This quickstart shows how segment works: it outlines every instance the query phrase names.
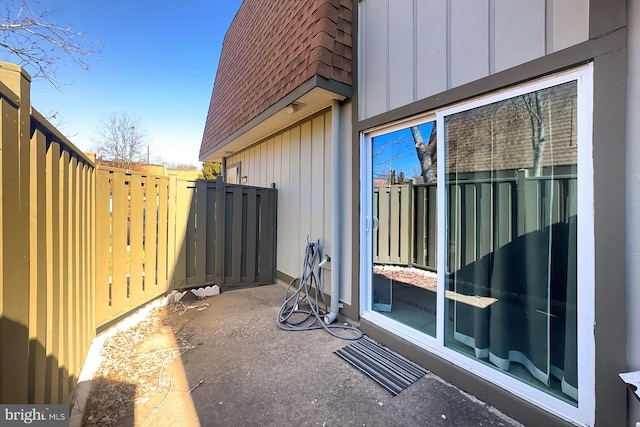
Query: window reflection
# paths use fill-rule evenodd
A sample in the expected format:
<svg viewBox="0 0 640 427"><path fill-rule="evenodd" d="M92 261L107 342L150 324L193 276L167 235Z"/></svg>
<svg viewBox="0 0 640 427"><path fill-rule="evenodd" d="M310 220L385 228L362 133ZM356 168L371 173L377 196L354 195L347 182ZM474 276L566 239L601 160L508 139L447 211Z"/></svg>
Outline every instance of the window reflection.
<svg viewBox="0 0 640 427"><path fill-rule="evenodd" d="M434 121L403 129L373 138L373 214L374 218L373 249L372 309L431 336L436 336L436 293L437 289L436 258L437 229L436 224L436 131Z"/></svg>
<svg viewBox="0 0 640 427"><path fill-rule="evenodd" d="M577 85L574 81L449 115L444 118L444 146L446 150L446 234L447 238L446 269L446 304L445 345L575 404L577 400L577 312L576 308L577 244L577 130L576 109Z"/></svg>

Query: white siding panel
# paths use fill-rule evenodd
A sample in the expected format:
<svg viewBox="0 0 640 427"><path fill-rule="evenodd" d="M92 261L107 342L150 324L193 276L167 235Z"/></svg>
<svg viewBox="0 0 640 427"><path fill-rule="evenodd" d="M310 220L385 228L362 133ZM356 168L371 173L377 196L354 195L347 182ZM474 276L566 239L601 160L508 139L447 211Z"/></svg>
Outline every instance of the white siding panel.
<svg viewBox="0 0 640 427"><path fill-rule="evenodd" d="M271 183L276 183L276 188L278 188L278 183L282 182L282 135L277 135L274 139L274 160L273 169L274 171Z"/></svg>
<svg viewBox="0 0 640 427"><path fill-rule="evenodd" d="M589 0L549 0L549 17L551 48L554 52L588 40L589 34Z"/></svg>
<svg viewBox="0 0 640 427"><path fill-rule="evenodd" d="M450 54L451 58L451 87L455 87L489 75L489 0L451 0L451 32L450 36L451 50Z"/></svg>
<svg viewBox="0 0 640 427"><path fill-rule="evenodd" d="M415 65L414 54L414 33L413 0L393 0L389 8L389 42L388 46L389 68L388 78L389 96L389 108L394 108L414 102L414 69Z"/></svg>
<svg viewBox="0 0 640 427"><path fill-rule="evenodd" d="M274 150L275 138L270 138L266 143L266 173L264 187L271 187L271 185L274 181L274 171L276 166L275 163L275 152Z"/></svg>
<svg viewBox="0 0 640 427"><path fill-rule="evenodd" d="M263 174L264 166L266 162L262 155L262 145L258 145L252 149L252 161L254 170L255 180L255 184L253 185L259 186L263 185Z"/></svg>
<svg viewBox="0 0 640 427"><path fill-rule="evenodd" d="M267 169L269 168L268 159L268 151L266 146L267 142L259 145L256 148L260 166L260 171L259 176L258 185L263 187L267 186Z"/></svg>
<svg viewBox="0 0 640 427"><path fill-rule="evenodd" d="M417 55L415 64L417 77L417 99L421 99L446 90L447 86L447 54L446 50L447 30L447 6L445 1L432 2L418 1L416 9L416 47Z"/></svg>
<svg viewBox="0 0 640 427"><path fill-rule="evenodd" d="M247 153L241 153L237 158L230 162L228 161L227 165L239 164L240 166L240 174L243 176L248 174L248 164L247 157L248 157Z"/></svg>
<svg viewBox="0 0 640 427"><path fill-rule="evenodd" d="M228 165L242 161L242 174L247 176L250 185L269 186L274 182L278 191L278 222L277 269L290 276L298 277L301 273L305 247L307 243L307 236L314 241L319 240L325 253L332 256L334 251L332 236L332 182L331 133L332 127L330 110L328 111L227 159ZM351 103L347 102L341 108L340 151L340 182L345 191L341 195L342 208L340 212L341 222L340 297L346 304L351 304L351 278L353 261L351 252L353 225L351 219L353 200L350 190L353 183L353 175L351 144ZM322 272L324 289L330 294L331 278L331 264Z"/></svg>
<svg viewBox="0 0 640 427"><path fill-rule="evenodd" d="M627 227L629 231L626 241L627 289L627 322L628 328L627 353L628 367L630 371L640 370L640 309L640 249L640 145L636 142L640 140L640 121L632 119L640 116L640 4L636 2L629 2L628 9L628 42L627 105L626 200L626 211ZM629 421L635 421L640 420L640 402L632 398L627 401L630 402Z"/></svg>
<svg viewBox="0 0 640 427"><path fill-rule="evenodd" d="M359 15L359 119L366 119L458 86L588 40L589 24L589 0L367 0L358 3Z"/></svg>
<svg viewBox="0 0 640 427"><path fill-rule="evenodd" d="M260 185L261 167L260 150L259 146L257 146L252 148L249 152L248 158L253 178L252 183L257 186Z"/></svg>
<svg viewBox="0 0 640 427"><path fill-rule="evenodd" d="M291 154L290 173L291 195L293 202L291 205L291 210L285 215L279 216L278 219L282 227L290 227L292 232L288 240L291 258L294 262L295 269L290 273L285 270L284 272L288 273L294 277L298 276L303 257L300 253L303 247L301 240L303 237L300 232L301 216L300 208L301 204L301 185L300 181L301 165L301 151L300 140L301 131L300 127L291 129Z"/></svg>
<svg viewBox="0 0 640 427"><path fill-rule="evenodd" d="M495 0L495 72L503 70L529 61L545 55L545 0Z"/></svg>
<svg viewBox="0 0 640 427"><path fill-rule="evenodd" d="M363 91L364 99L362 113L366 118L384 112L388 109L388 31L387 16L388 0L367 0L363 5L365 18L364 29L366 42L364 45L362 74L365 82Z"/></svg>
<svg viewBox="0 0 640 427"><path fill-rule="evenodd" d="M313 165L312 160L312 152L311 141L312 133L311 122L304 122L300 128L300 172L299 176L300 188L300 204L299 208L300 226L300 236L305 242L300 242L300 250L302 253L306 242L306 237L313 239L311 227L311 186L312 182L311 175L311 169Z"/></svg>
<svg viewBox="0 0 640 427"><path fill-rule="evenodd" d="M255 167L255 149L250 149L244 153L241 166L241 176L248 176L248 183L251 185L257 185L257 173Z"/></svg>
<svg viewBox="0 0 640 427"><path fill-rule="evenodd" d="M234 164L239 163L241 164L241 174L245 175L249 175L247 155L249 154L247 152L243 152L236 156L227 159L227 167L228 167Z"/></svg>
<svg viewBox="0 0 640 427"><path fill-rule="evenodd" d="M323 196L325 189L324 174L326 169L324 163L325 137L324 128L325 116L319 116L312 120L311 126L310 165L307 173L311 179L309 192L310 196L309 206L310 212L310 229L309 234L312 241L320 240L321 245L327 238L324 228L324 223Z"/></svg>

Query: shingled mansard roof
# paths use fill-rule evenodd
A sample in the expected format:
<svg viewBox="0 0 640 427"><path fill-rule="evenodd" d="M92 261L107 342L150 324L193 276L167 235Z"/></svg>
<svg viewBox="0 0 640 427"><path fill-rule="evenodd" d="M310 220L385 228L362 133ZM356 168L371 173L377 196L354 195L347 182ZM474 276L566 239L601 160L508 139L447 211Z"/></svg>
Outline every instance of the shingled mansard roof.
<svg viewBox="0 0 640 427"><path fill-rule="evenodd" d="M204 131L200 154L202 160L219 159L330 105L333 99L345 99L351 95L352 69L352 16L350 0L244 0L225 36Z"/></svg>

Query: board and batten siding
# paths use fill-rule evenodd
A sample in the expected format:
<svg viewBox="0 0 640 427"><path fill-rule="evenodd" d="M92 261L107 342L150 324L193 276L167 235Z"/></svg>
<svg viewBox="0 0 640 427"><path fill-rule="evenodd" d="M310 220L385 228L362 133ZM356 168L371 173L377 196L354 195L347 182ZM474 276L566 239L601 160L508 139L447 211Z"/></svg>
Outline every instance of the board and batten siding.
<svg viewBox="0 0 640 427"><path fill-rule="evenodd" d="M626 261L627 271L627 318L628 332L627 353L628 369L632 371L640 370L640 309L640 248L640 143L640 122L636 119L640 113L640 4L636 2L628 2L628 62L627 85L627 112L626 191L626 209L627 231L626 249L627 257ZM628 401L630 406L629 416L630 426L632 421L640 420L640 401L631 397Z"/></svg>
<svg viewBox="0 0 640 427"><path fill-rule="evenodd" d="M589 0L365 0L359 3L358 79L359 85L359 119L363 120L444 91L507 69L588 40L589 34Z"/></svg>
<svg viewBox="0 0 640 427"><path fill-rule="evenodd" d="M324 253L332 257L332 181L331 136L332 123L331 110L326 110L243 151L227 158L227 165L240 165L240 177L246 177L246 185L269 187L274 182L278 191L278 214L277 269L293 278L301 276L307 237L313 241L319 240ZM341 301L350 304L351 296L350 278L352 273L351 248L352 223L351 218L352 200L344 192L341 196L341 258L340 287ZM349 167L351 163L351 104L346 102L341 108L341 125L340 160L342 188L351 189L352 172ZM323 286L329 295L331 287L331 262L323 268Z"/></svg>

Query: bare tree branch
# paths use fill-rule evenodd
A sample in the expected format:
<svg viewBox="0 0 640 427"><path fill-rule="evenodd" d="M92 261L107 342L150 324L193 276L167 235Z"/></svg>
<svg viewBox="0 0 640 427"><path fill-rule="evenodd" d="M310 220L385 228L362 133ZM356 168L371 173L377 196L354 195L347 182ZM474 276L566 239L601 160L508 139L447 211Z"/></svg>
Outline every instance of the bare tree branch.
<svg viewBox="0 0 640 427"><path fill-rule="evenodd" d="M85 70L89 68L86 58L99 52L98 43L89 41L84 33L75 31L69 26L61 26L47 21L50 16L50 11L34 12L29 6L27 0L18 1L13 0L7 2L4 12L0 17L0 47L18 60L18 64L28 70L34 78L44 78L57 87L57 67L68 60Z"/></svg>
<svg viewBox="0 0 640 427"><path fill-rule="evenodd" d="M423 138L419 127L416 125L410 128L414 141L416 151L421 167L421 174L425 183L435 183L437 180L436 164L437 160L436 139L436 126L432 127L429 137L426 143Z"/></svg>

